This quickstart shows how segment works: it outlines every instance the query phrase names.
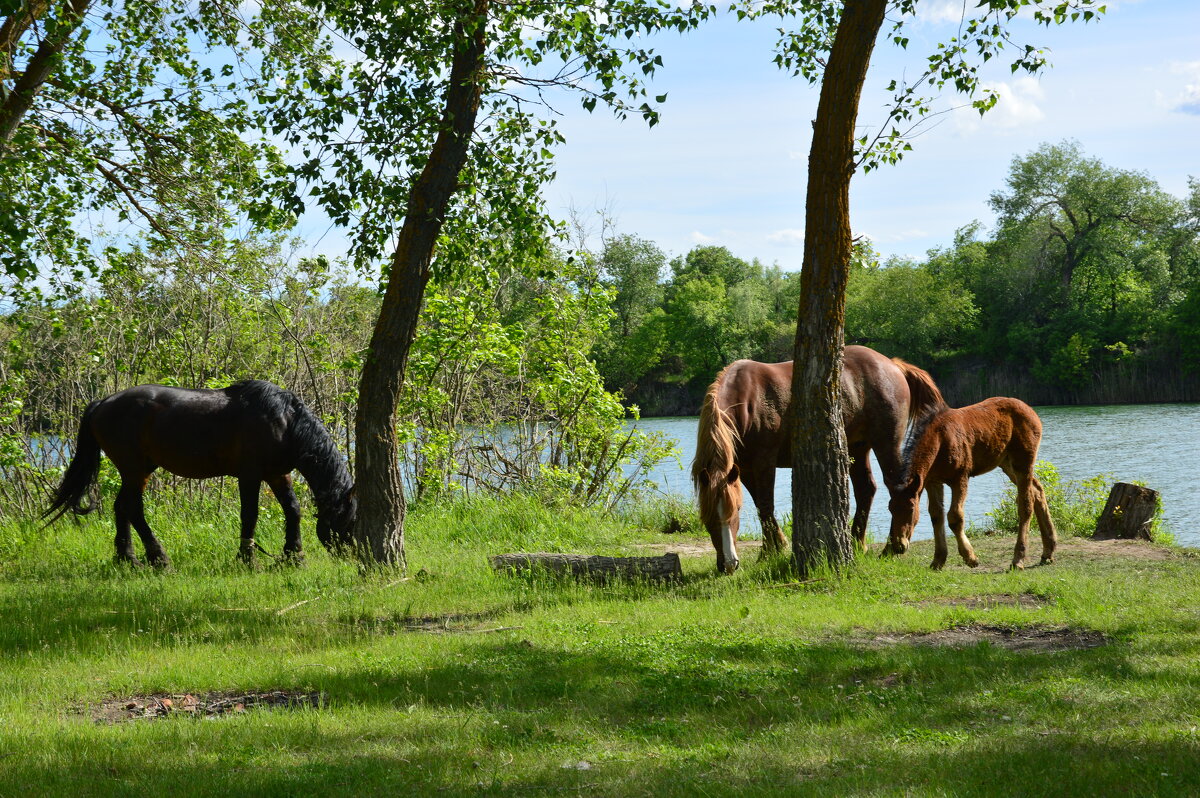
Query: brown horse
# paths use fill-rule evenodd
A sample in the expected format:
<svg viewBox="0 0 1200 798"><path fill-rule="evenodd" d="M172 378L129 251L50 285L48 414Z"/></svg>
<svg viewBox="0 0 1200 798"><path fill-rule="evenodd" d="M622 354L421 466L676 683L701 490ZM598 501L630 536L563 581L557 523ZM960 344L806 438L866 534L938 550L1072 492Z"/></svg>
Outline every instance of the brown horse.
<svg viewBox="0 0 1200 798"><path fill-rule="evenodd" d="M791 362L768 364L742 359L725 367L708 390L700 414L696 455L692 465L692 478L698 494L701 517L716 549L718 572L732 573L738 566L736 543L744 483L757 509L762 526L764 551L782 551L787 545L774 515L775 469L791 467L791 434L788 411L793 367ZM852 531L861 546L865 547L867 521L876 486L870 471L868 453L874 449L889 493L901 484L903 475L901 448L908 422L945 403L928 372L898 359L889 358L869 348L853 345L845 347L841 383L841 407L851 462L850 473L856 507Z"/></svg>
<svg viewBox="0 0 1200 798"><path fill-rule="evenodd" d="M968 479L1000 467L1018 489L1018 534L1011 569L1023 569L1030 519L1035 513L1042 540L1042 564L1052 563L1057 540L1043 488L1033 472L1043 427L1037 414L1025 402L1010 398L994 398L960 409L943 408L919 422L905 451L906 481L893 495L889 507L893 516L887 552L904 554L919 516L919 500L922 489L929 493L928 507L935 535L935 554L931 567L936 570L944 567L947 557L943 507L943 486L949 484L952 498L947 520L957 539L958 552L969 567L978 566L978 560L963 530Z"/></svg>
<svg viewBox="0 0 1200 798"><path fill-rule="evenodd" d="M317 510L317 536L331 550L349 547L357 505L349 470L324 426L295 395L268 382L250 380L219 390L189 389L149 384L131 388L91 403L82 415L75 451L46 515L52 523L68 511L83 515L94 510L94 503L83 504L99 472L101 451L108 455L121 476L121 485L114 504L116 560L137 564L130 532L131 523L138 532L151 565L169 566L169 558L145 519L142 495L151 473L160 467L179 476L198 479L225 476L238 477L241 505L241 559L253 561L261 482L266 481L284 511L286 537L283 555L297 561L301 556L300 507L292 488L291 471L298 470L308 481Z"/></svg>

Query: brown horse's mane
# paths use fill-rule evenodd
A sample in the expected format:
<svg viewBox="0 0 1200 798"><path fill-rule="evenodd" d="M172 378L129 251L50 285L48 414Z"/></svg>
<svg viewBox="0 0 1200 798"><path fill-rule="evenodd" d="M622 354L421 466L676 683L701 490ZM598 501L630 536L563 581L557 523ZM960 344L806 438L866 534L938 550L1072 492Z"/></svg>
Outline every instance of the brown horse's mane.
<svg viewBox="0 0 1200 798"><path fill-rule="evenodd" d="M728 412L719 406L718 393L729 367L725 367L717 376L705 395L700 413L697 448L692 465L692 479L699 498L701 518L707 522L711 520L721 523L730 522L740 511L742 500L741 486L736 477L730 479L729 475L735 468L735 448L739 442L739 435L728 416ZM723 500L724 515L718 515L718 508Z"/></svg>
<svg viewBox="0 0 1200 798"><path fill-rule="evenodd" d="M947 408L947 403L931 376L928 372L899 358L891 358L892 362L903 372L910 391L909 419L916 423L931 414L935 414Z"/></svg>

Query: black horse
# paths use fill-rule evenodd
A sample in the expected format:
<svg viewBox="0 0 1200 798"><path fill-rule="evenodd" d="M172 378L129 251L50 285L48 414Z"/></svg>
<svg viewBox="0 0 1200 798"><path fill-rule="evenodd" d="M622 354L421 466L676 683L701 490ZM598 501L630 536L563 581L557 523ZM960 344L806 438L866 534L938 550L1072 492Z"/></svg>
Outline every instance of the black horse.
<svg viewBox="0 0 1200 798"><path fill-rule="evenodd" d="M121 486L114 504L116 560L138 564L130 534L130 524L138 530L148 562L156 566L169 566L169 557L145 520L142 496L151 473L159 467L183 477L199 479L230 475L238 478L241 503L241 559L252 563L255 555L254 532L257 520L261 482L267 482L285 513L285 557L301 558L300 511L289 472L297 470L308 480L317 508L317 536L331 552L350 545L357 505L350 473L324 426L295 395L266 381L247 380L217 391L143 384L90 403L82 417L75 452L49 509L43 514L53 522L69 511L81 515L95 510L95 502L83 503L99 471L101 450L110 458L121 476Z"/></svg>

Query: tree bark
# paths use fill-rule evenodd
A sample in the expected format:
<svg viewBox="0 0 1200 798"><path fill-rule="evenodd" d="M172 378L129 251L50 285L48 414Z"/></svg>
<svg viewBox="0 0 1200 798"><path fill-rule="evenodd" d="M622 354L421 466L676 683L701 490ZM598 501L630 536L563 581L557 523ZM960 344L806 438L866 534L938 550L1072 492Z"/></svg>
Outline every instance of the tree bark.
<svg viewBox="0 0 1200 798"><path fill-rule="evenodd" d="M849 214L849 184L854 171L854 135L859 99L873 49L884 15L888 0L846 0L823 77L810 154L807 193L805 245L794 356L792 417L793 552L795 565L802 577L823 561L836 569L854 559L854 545L849 532L848 454L840 410L840 380L844 338L845 295L853 246Z"/></svg>
<svg viewBox="0 0 1200 798"><path fill-rule="evenodd" d="M680 559L676 552L654 557L617 557L552 553L513 553L494 556L488 559L495 570L523 573L539 567L558 575L569 575L577 579L589 579L597 581L605 581L616 578L661 581L680 579L682 575Z"/></svg>
<svg viewBox="0 0 1200 798"><path fill-rule="evenodd" d="M1150 488L1119 482L1113 485L1105 507L1098 520L1093 539L1133 539L1152 540L1151 528L1153 517L1158 505L1158 493Z"/></svg>
<svg viewBox="0 0 1200 798"><path fill-rule="evenodd" d="M81 24L92 0L67 0L60 17L49 24L49 33L41 42L7 95L3 95L4 83L0 82L0 148L11 141L24 117L32 106L37 93L53 73L62 51ZM18 40L35 20L45 12L47 4L35 1L31 5L6 20L0 30L0 81L5 81L11 78L11 56Z"/></svg>
<svg viewBox="0 0 1200 798"><path fill-rule="evenodd" d="M356 484L359 505L354 535L358 556L368 563L403 567L405 499L399 470L396 409L427 283L434 251L460 172L465 164L481 100L489 0L477 0L472 14L454 25L455 46L441 126L429 158L412 187L405 218L391 262L381 309L374 329L361 376L356 421Z"/></svg>

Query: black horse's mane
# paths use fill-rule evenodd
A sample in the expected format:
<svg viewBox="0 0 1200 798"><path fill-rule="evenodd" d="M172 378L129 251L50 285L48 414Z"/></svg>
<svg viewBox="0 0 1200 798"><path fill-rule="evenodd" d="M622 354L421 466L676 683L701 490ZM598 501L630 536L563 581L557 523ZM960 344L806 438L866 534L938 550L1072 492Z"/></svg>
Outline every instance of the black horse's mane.
<svg viewBox="0 0 1200 798"><path fill-rule="evenodd" d="M297 468L309 483L319 510L328 507L346 495L353 485L350 473L342 456L324 425L295 394L264 380L246 380L223 389L225 393L248 409L282 421L286 427L284 442L297 458Z"/></svg>

